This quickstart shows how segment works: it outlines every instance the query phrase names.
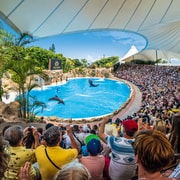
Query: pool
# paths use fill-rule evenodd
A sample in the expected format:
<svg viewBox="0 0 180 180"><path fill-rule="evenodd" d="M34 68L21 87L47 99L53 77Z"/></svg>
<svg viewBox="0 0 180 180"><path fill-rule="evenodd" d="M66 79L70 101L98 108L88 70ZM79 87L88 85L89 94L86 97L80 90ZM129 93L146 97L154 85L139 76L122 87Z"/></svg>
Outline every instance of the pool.
<svg viewBox="0 0 180 180"><path fill-rule="evenodd" d="M85 119L98 117L110 114L116 110L120 109L121 106L127 101L130 96L131 91L129 86L125 83L120 81L115 80L106 78L72 78L67 81L67 83L59 85L45 86L41 89L32 90L30 94L32 97L36 97L37 100L45 103L47 105L43 109L39 107L35 109L36 115L39 116L43 116L50 117L54 116L58 118L67 119L73 118L73 120L80 119ZM64 101L64 104L59 102L55 100L49 100L52 99L56 96L60 98L60 99ZM90 86L89 80L91 79L95 86Z"/></svg>

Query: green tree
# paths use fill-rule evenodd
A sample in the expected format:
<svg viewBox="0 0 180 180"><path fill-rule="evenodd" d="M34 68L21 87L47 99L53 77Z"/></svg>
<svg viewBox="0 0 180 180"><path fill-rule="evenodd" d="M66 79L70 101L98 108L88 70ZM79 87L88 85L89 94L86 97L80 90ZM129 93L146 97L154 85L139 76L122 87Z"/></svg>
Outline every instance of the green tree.
<svg viewBox="0 0 180 180"><path fill-rule="evenodd" d="M6 93L2 86L2 78L4 74L5 74L7 70L5 69L4 68L4 63L7 59L11 58L11 51L9 47L11 47L13 44L13 36L6 31L2 29L0 29L0 101L2 101L2 96Z"/></svg>
<svg viewBox="0 0 180 180"><path fill-rule="evenodd" d="M26 118L28 109L29 101L29 96L27 96L26 95L26 91L28 95L29 95L29 93L33 88L38 86L33 80L35 75L37 75L43 78L43 79L47 79L47 75L44 73L43 72L41 68L39 68L39 64L37 60L35 59L31 59L27 54L25 57L21 57L21 59L19 60L15 60L13 59L7 60L4 66L5 69L9 69L12 75L12 79L18 86L19 100L21 107L22 115L25 119ZM18 47L21 48L23 47Z"/></svg>

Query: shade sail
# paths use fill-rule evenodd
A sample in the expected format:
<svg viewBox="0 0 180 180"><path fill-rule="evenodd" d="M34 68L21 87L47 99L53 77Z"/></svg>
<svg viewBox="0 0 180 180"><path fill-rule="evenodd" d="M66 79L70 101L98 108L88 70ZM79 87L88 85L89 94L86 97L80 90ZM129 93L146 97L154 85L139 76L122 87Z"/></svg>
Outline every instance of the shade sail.
<svg viewBox="0 0 180 180"><path fill-rule="evenodd" d="M179 59L180 61L180 54L170 52L170 51L154 50L145 50L143 51L130 56L123 58L123 60L121 61L128 62L129 62L133 60L149 60L154 61L158 59L162 59L167 60L170 62L173 59L177 59L177 60ZM179 64L180 66L180 63Z"/></svg>
<svg viewBox="0 0 180 180"><path fill-rule="evenodd" d="M13 27L16 31L23 32L28 32L36 37L45 37L76 32L83 31L106 30L118 30L134 32L140 34L146 38L148 43L145 49L156 49L165 51L169 51L180 54L180 0L50 0L0 0L0 17Z"/></svg>

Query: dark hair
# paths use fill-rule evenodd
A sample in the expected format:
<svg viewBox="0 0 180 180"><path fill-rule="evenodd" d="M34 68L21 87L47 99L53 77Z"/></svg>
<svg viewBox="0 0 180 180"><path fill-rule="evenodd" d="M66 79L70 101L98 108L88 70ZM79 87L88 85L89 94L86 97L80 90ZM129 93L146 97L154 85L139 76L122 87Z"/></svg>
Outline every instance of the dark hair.
<svg viewBox="0 0 180 180"><path fill-rule="evenodd" d="M9 125L6 125L2 130L2 135L4 136L5 131L10 127L11 127L10 123Z"/></svg>
<svg viewBox="0 0 180 180"><path fill-rule="evenodd" d="M133 137L136 132L136 130L134 131L129 131L124 127L125 130L127 135L131 137Z"/></svg>
<svg viewBox="0 0 180 180"><path fill-rule="evenodd" d="M80 130L79 131L79 126L77 125L73 125L73 129L72 127L73 132L79 132Z"/></svg>
<svg viewBox="0 0 180 180"><path fill-rule="evenodd" d="M31 148L32 146L35 142L34 136L33 135L33 131L32 127L29 127L28 129L28 133L27 134L23 139L23 143L26 148Z"/></svg>
<svg viewBox="0 0 180 180"><path fill-rule="evenodd" d="M37 130L42 136L43 132L43 128L39 127L38 129L37 127Z"/></svg>
<svg viewBox="0 0 180 180"><path fill-rule="evenodd" d="M45 127L46 130L51 127L55 125L51 123L47 123Z"/></svg>
<svg viewBox="0 0 180 180"><path fill-rule="evenodd" d="M45 132L43 136L43 138L46 142L48 147L49 146L55 146L58 142L60 138L60 128L56 126L51 126L53 127L48 128Z"/></svg>

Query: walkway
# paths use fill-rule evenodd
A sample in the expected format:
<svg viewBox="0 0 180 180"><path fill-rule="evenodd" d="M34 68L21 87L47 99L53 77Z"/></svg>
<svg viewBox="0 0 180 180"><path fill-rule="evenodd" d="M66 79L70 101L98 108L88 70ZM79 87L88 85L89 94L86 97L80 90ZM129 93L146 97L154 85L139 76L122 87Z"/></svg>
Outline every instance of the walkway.
<svg viewBox="0 0 180 180"><path fill-rule="evenodd" d="M131 115L139 110L141 105L142 95L138 87L133 84L129 82L127 83L131 84L132 87L134 92L134 96L133 96L131 101L129 103L125 109L124 109L118 114L113 117L113 121L114 120L117 118L124 119Z"/></svg>

